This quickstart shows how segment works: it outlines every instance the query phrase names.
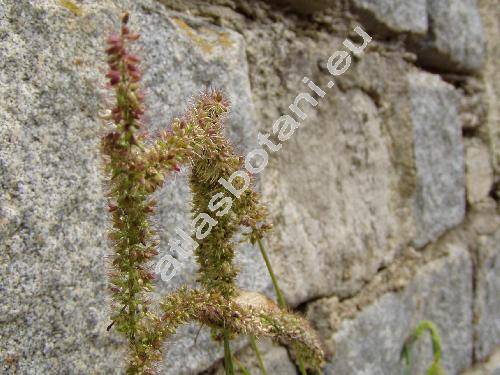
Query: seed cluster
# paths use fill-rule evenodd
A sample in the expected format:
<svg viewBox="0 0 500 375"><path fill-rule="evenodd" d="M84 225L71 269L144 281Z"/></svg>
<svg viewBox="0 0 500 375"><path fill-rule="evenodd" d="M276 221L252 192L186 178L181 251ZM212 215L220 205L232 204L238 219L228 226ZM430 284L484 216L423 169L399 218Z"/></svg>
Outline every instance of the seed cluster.
<svg viewBox="0 0 500 375"><path fill-rule="evenodd" d="M112 228L109 235L114 247L110 285L113 298L112 326L127 336L130 350L127 374L154 374L155 363L161 360L163 341L175 332L178 326L191 320L196 320L216 329L227 328L234 334L265 335L291 346L310 368L319 368L323 355L314 333L302 318L273 306L249 306L238 302L236 298L242 294L235 286L237 270L234 264L235 246L232 239L241 226L248 228L247 234L251 243L261 238L271 227L265 223L266 209L259 202L259 195L250 188L234 201L226 215L217 218L217 224L207 236L201 239L193 238L200 244L195 253L199 268L200 289L190 290L183 288L168 296L160 303L153 305L147 296L153 289L153 275L147 263L158 254L155 233L150 223L156 206L152 193L162 186L166 177L170 174L178 172L181 165L191 165L190 185L193 194L192 217L208 212L211 198L222 191L218 178L227 178L242 167L242 158L236 155L230 143L224 135L223 116L228 112L229 104L220 91L215 90L204 93L183 118L174 120L169 130L163 132L156 138L147 138L138 132L143 126L141 119L144 113L144 99L140 87L140 58L130 52L131 43L139 39L139 34L130 31L127 25L130 17L126 13L122 18L121 32L107 39L108 72L106 76L115 99L106 119L112 123L112 128L102 139L102 153L108 181L109 212L112 218Z"/></svg>

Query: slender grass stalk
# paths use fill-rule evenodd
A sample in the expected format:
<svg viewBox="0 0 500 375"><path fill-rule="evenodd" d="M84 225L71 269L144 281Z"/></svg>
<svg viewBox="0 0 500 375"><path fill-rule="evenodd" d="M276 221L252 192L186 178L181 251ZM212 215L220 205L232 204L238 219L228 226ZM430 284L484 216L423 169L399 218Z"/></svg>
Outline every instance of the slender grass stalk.
<svg viewBox="0 0 500 375"><path fill-rule="evenodd" d="M435 325L431 322L426 320L421 320L411 335L406 339L402 349L401 356L405 363L407 373L411 372L411 348L416 341L421 337L424 332L428 331L431 337L433 352L433 362L427 371L427 375L444 375L445 373L441 365L441 339Z"/></svg>
<svg viewBox="0 0 500 375"><path fill-rule="evenodd" d="M264 247L260 238L257 239L257 240L260 251L266 264L266 266L272 280L273 286L274 286L277 297L278 306L281 308L286 308L287 306L286 302L282 294L278 284L277 280L273 271L272 266L270 262Z"/></svg>
<svg viewBox="0 0 500 375"><path fill-rule="evenodd" d="M232 360L232 356L230 348L229 337L229 331L225 328L223 328L224 351L224 362L225 374L228 375L235 375L233 362Z"/></svg>
<svg viewBox="0 0 500 375"><path fill-rule="evenodd" d="M307 375L303 361L300 358L299 360L299 368L301 375Z"/></svg>
<svg viewBox="0 0 500 375"><path fill-rule="evenodd" d="M283 309L288 307L286 301L283 296L276 277L266 251L260 238L257 238L257 242L261 253L263 257L266 264L267 269L272 281L277 297L278 306ZM299 369L302 375L307 375L304 364L303 360L299 356L298 361Z"/></svg>
<svg viewBox="0 0 500 375"><path fill-rule="evenodd" d="M243 365L243 363L236 358L234 358L240 372L244 375L251 375L250 371Z"/></svg>
<svg viewBox="0 0 500 375"><path fill-rule="evenodd" d="M255 353L256 357L258 361L259 367L261 371L262 375L267 375L267 372L264 365L262 358L260 354L260 351L258 347L254 336L252 335L248 338L250 339L250 343L252 348Z"/></svg>

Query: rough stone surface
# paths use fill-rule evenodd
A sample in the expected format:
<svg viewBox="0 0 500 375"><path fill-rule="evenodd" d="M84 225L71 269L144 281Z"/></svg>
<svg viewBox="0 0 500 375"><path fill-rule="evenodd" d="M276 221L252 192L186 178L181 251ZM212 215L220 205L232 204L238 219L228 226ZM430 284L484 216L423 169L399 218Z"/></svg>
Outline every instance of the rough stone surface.
<svg viewBox="0 0 500 375"><path fill-rule="evenodd" d="M380 33L380 28L385 29L385 32L423 34L427 32L428 25L426 4L426 0L407 0L403 1L399 0L352 0L355 10L363 15L361 19L373 29Z"/></svg>
<svg viewBox="0 0 500 375"><path fill-rule="evenodd" d="M417 234L414 240L415 245L419 247L435 239L446 230L460 223L463 219L465 212L464 165L463 146L461 136L461 130L457 110L457 97L453 87L445 83L437 76L426 73L419 72L409 74L408 78L409 82L412 108L412 117L414 128L414 143L417 174L416 217L417 225Z"/></svg>
<svg viewBox="0 0 500 375"><path fill-rule="evenodd" d="M298 374L297 369L290 359L287 351L284 347L278 346L267 340L258 340L257 344L265 367L268 374L273 374L294 375ZM235 354L235 357L243 364L250 374L260 374L261 371L254 352L250 347L248 347ZM223 366L221 365L214 371L213 375L224 375L225 373Z"/></svg>
<svg viewBox="0 0 500 375"><path fill-rule="evenodd" d="M498 38L500 31L500 8L495 0L479 0L479 7L484 26L487 49L486 59L484 69L484 84L487 97L485 101L488 107L488 112L485 127L487 130L490 147L491 159L494 168L498 177L500 174L500 80L500 69L498 69L498 61L500 61L500 38Z"/></svg>
<svg viewBox="0 0 500 375"><path fill-rule="evenodd" d="M273 260L288 301L292 304L297 304L312 297L327 295L335 290L343 294L359 288L365 278L374 273L387 256L393 253L404 236L398 236L398 228L405 223L399 223L391 203L392 189L391 165L388 146L389 140L382 135L381 122L376 113L376 107L370 98L360 91L354 90L344 95L338 95L326 105L319 110L318 117L335 119L331 122L325 122L321 131L312 126L302 128L293 143L293 148L286 145L279 156L278 167L266 171L264 188L265 196L275 214L276 231L269 240L274 251ZM293 164L286 171L286 177L279 178L276 170L281 170L289 163ZM372 199L365 199L368 189L374 194ZM345 193L350 195L349 201L342 198ZM335 159L323 158L322 155L332 155ZM327 144L320 141L324 138L331 139ZM322 124L321 120L314 123Z"/></svg>
<svg viewBox="0 0 500 375"><path fill-rule="evenodd" d="M464 372L463 375L500 375L500 349L498 349L483 363L478 364L472 368Z"/></svg>
<svg viewBox="0 0 500 375"><path fill-rule="evenodd" d="M433 321L438 327L442 339L443 349L443 365L447 373L454 374L470 366L472 359L472 267L469 255L463 246L456 244L450 244L445 246L449 255L432 261L420 268L400 292L389 292L377 297L376 301L365 306L359 306L353 301L355 312L347 319L341 321L336 330L321 329L321 333L328 345L330 350L335 352L325 369L325 374L398 374L403 370L400 355L403 342L420 320L425 319ZM332 314L331 319L335 320L343 304L350 302L330 301L331 310L325 307L330 303L319 300L309 306L309 316L313 323L329 321L325 314ZM422 340L422 345L417 345L412 357L415 365L411 373L423 373L432 358L430 340Z"/></svg>
<svg viewBox="0 0 500 375"><path fill-rule="evenodd" d="M467 72L480 70L484 61L485 49L484 33L480 16L475 0L431 0L426 2L429 22L429 32L426 38L419 42L420 46L418 51L419 63L427 67L443 71L463 71Z"/></svg>
<svg viewBox="0 0 500 375"><path fill-rule="evenodd" d="M397 361L402 341L421 317L436 321L445 342L444 363L451 374L470 365L472 358L485 359L500 345L498 307L498 216L500 141L499 111L499 13L498 0L447 0L410 1L332 0L137 0L73 0L82 13L78 16L54 0L0 1L0 256L0 373L63 374L123 373L123 339L115 331L107 332L109 303L106 290L107 219L98 151L99 136L102 132L97 115L105 98L103 44L123 9L131 10L133 25L141 29L150 131L166 127L172 117L181 115L191 97L209 85L224 89L233 103L227 131L239 151L246 152L256 144L257 131L270 132L274 121L287 110L298 93L310 90L301 80L306 76L328 92L317 107L307 111L308 118L279 152L272 154L259 182L275 227L265 243L288 302L308 311L329 349L339 351L325 371L343 375L400 373ZM220 371L221 347L211 342L209 329L203 328L195 343L199 326L192 324L181 328L167 344L167 360L158 373L181 374ZM159 191L158 225L162 242L160 253L168 251L166 243L176 225L188 228L189 198L186 169ZM355 23L372 32L373 41L330 91L325 89L329 76L325 63L346 37L354 38ZM238 255L241 287L273 293L259 252L246 245ZM285 349L264 342L261 348L269 373L296 374ZM194 285L196 265L188 260L171 283L158 282L158 297L184 283ZM244 339L233 341L233 352L256 374L255 360ZM427 339L416 349L417 371L429 362L429 343ZM495 172L492 191L487 193L487 174L485 146ZM468 203L465 219L465 177L461 127L466 142ZM482 16L488 49L484 69L478 70L485 55L478 6ZM479 371L493 372L494 355ZM463 247L468 244L474 267ZM442 75L423 73L424 68Z"/></svg>
<svg viewBox="0 0 500 375"><path fill-rule="evenodd" d="M104 69L103 42L107 33L115 27L121 8L132 11L132 23L142 31L142 54L147 68L144 83L148 87L149 120L153 131L168 125L169 119L182 114L191 97L212 84L225 90L234 105L228 123L231 137L240 151L244 152L256 139L246 62L244 42L239 34L198 21L192 23L173 14L168 16L160 5L153 1L87 2L81 7L83 14L79 18L53 1L5 1L0 6L0 32L2 39L0 50L1 142L0 160L1 172L1 288L2 292L0 342L3 371L7 371L5 357L13 358L10 370L16 368L22 373L68 373L116 372L123 363L119 337L113 332L107 333L108 317L106 283L107 255L109 251L105 239L107 225L98 150L100 123L97 115L104 95L102 74L98 70ZM221 355L221 349L209 343L209 333L205 328L196 347L193 342L197 327L183 327L169 351L168 373L175 374L203 369ZM161 203L158 218L159 228L165 231L160 253L167 251L166 240L176 225L187 226L189 198L185 174L172 181L160 195ZM258 251L247 249L240 259L244 269L242 285L248 288L262 290L270 287L270 283ZM194 282L195 266L187 263L180 276L167 285L159 285L159 293L173 289L183 282ZM29 26L16 23L20 19L29 19Z"/></svg>
<svg viewBox="0 0 500 375"><path fill-rule="evenodd" d="M487 96L483 81L475 77L471 77L460 75L454 75L450 80L456 84L460 98L459 112L460 114L460 120L463 131L474 132L479 130L481 126L485 124L487 120L489 109L489 105Z"/></svg>
<svg viewBox="0 0 500 375"><path fill-rule="evenodd" d="M368 52L362 59L352 65L345 79L339 80L339 86L331 89L316 108L308 110L304 124L280 150L270 156L270 162L262 176L264 197L269 203L275 228L268 241L273 264L287 299L293 306L309 299L336 293L348 295L359 289L382 265L390 261L394 255L415 233L412 212L412 198L415 182L411 167L413 160L412 137L407 88L397 77L405 74L407 67L402 60ZM273 34L271 26L263 29L249 30L246 34L254 99L263 132L270 132L274 121L287 110L297 94L307 89L300 81L305 75L324 87L329 79L324 67L329 55L341 44L341 39L334 42L326 35L320 34L318 40L312 41L306 36L290 34L288 29ZM386 92L387 111L382 115L377 98L379 93ZM273 48L282 36L286 38L280 49ZM389 117L396 109L401 109L393 119ZM375 81L368 77L377 75L381 78ZM273 36L269 39L261 39L269 33ZM287 63L292 58L296 64ZM272 66L266 63L271 58Z"/></svg>
<svg viewBox="0 0 500 375"><path fill-rule="evenodd" d="M285 6L293 10L304 14L308 14L320 11L328 8L332 6L332 4L338 0L271 0L269 1L276 3L281 6Z"/></svg>
<svg viewBox="0 0 500 375"><path fill-rule="evenodd" d="M500 343L500 304L500 229L495 234L490 236L480 236L478 240L476 273L475 317L476 321L474 326L475 338L475 355L478 360L483 360L487 358Z"/></svg>
<svg viewBox="0 0 500 375"><path fill-rule="evenodd" d="M467 199L470 204L474 204L479 202L488 198L491 189L493 184L493 171L491 166L489 149L481 142L477 139L467 140L465 145L466 177Z"/></svg>

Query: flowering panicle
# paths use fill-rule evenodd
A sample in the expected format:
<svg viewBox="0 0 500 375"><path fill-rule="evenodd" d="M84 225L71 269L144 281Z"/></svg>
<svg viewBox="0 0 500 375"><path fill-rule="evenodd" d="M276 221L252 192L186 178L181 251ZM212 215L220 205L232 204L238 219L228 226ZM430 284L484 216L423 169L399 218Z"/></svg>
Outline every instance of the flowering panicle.
<svg viewBox="0 0 500 375"><path fill-rule="evenodd" d="M102 139L102 151L105 158L106 170L109 176L109 210L112 216L113 229L109 235L115 246L115 255L112 263L116 271L112 273L110 281L116 308L112 317L117 329L127 335L132 347L136 351L141 335L140 322L148 311L148 305L145 294L151 290L153 275L146 266L146 262L157 254L152 238L152 232L148 219L155 203L150 199L144 180L144 165L141 160L141 144L137 132L141 127L140 119L144 112L142 95L139 88L140 74L138 66L139 58L129 52L129 43L138 39L139 35L130 32L127 26L128 16L124 15L120 34L110 36L107 41L107 50L109 70L106 76L109 80L109 84L115 95L115 104L107 118L113 122L114 128Z"/></svg>
<svg viewBox="0 0 500 375"><path fill-rule="evenodd" d="M162 303L161 308L164 314L161 318L169 328L170 333L174 332L177 327L191 320L196 320L210 327L218 328L224 326L234 333L239 334L270 337L276 341L300 351L302 356L307 359L309 366L313 368L319 368L323 360L323 352L313 330L305 320L297 315L280 309L276 304L260 294L253 292L240 291L239 296L234 299L228 299L217 292L212 292L182 288L176 292L166 297Z"/></svg>
<svg viewBox="0 0 500 375"><path fill-rule="evenodd" d="M235 294L235 279L238 271L234 264L234 244L231 240L241 225L246 226L255 231L263 231L267 226L259 228L257 224L265 220L266 212L264 207L259 203L257 194L251 189L246 189L239 198L231 202L230 212L217 218L218 222L212 229L206 238L199 241L199 246L196 250L196 256L200 269L200 276L199 280L208 290L218 291L227 299ZM219 103L223 103L224 99L219 92L214 95L203 97L195 111L200 127L207 133L210 144L193 158L192 169L190 180L191 190L193 194L193 204L192 213L194 218L203 213L209 211L210 200L217 196L224 197L225 188L217 181L221 178L228 179L235 172L242 169L242 159L234 154L232 146L223 133L222 122L217 119Z"/></svg>
<svg viewBox="0 0 500 375"><path fill-rule="evenodd" d="M113 294L112 326L125 334L129 340L130 354L127 374L153 374L155 362L160 361L163 341L174 332L179 325L191 320L197 320L217 329L229 329L233 334L265 335L291 346L310 367L318 368L322 360L322 353L314 333L302 318L272 306L250 306L241 302L242 292L236 288L235 281L237 270L234 264L234 246L232 239L241 226L249 228L249 241L260 240L270 226L265 224L266 210L259 202L259 195L249 187L229 207L224 215L217 215L218 222L205 237L192 236L200 244L195 253L199 268L199 278L202 288L198 290L182 289L168 296L161 304L151 306L147 294L153 290L153 275L147 263L158 254L154 233L149 221L157 206L151 194L162 186L167 175L178 171L181 165L191 165L190 187L193 193L193 217L209 211L211 198L224 192L218 179L227 178L242 167L242 159L234 153L232 146L223 133L222 118L228 112L229 104L220 91L214 90L203 94L183 118L174 120L170 130L162 132L156 139L147 139L139 134L144 107L140 85L141 75L139 67L140 59L130 51L130 45L139 38L139 34L130 31L127 25L129 17L126 13L122 18L121 32L107 38L108 74L109 86L115 96L115 103L105 118L112 122L112 129L102 138L102 151L106 172L109 178L108 208L112 219L112 229L109 235L115 250L112 262L113 270L110 275L110 289Z"/></svg>

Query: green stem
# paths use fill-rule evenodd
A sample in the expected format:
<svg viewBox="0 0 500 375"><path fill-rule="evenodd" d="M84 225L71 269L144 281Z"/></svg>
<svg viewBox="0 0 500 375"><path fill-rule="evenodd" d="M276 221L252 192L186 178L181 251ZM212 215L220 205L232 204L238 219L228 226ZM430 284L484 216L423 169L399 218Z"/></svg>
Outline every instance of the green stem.
<svg viewBox="0 0 500 375"><path fill-rule="evenodd" d="M301 375L307 375L302 359L299 359L299 367Z"/></svg>
<svg viewBox="0 0 500 375"><path fill-rule="evenodd" d="M228 375L234 375L234 368L232 358L229 341L229 334L228 330L225 328L223 329L224 347L224 357L225 361L224 362L225 374Z"/></svg>
<svg viewBox="0 0 500 375"><path fill-rule="evenodd" d="M267 269L269 273L276 292L277 297L277 301L280 308L286 308L287 306L286 302L282 294L275 276L270 262L266 252L262 243L260 237L257 241L262 255L266 264Z"/></svg>
<svg viewBox="0 0 500 375"><path fill-rule="evenodd" d="M253 350L255 352L262 375L267 375L267 374L263 361L261 357L260 352L258 347L254 336L252 335L248 338L250 338L250 343Z"/></svg>
<svg viewBox="0 0 500 375"><path fill-rule="evenodd" d="M430 368L429 367L428 374L440 373L441 365L440 366L441 356L441 340L439 334L435 325L431 321L421 320L412 334L408 337L404 344L401 356L404 360L406 367L406 371L410 372L411 366L411 348L416 341L421 337L424 332L429 331L431 338L434 358Z"/></svg>
<svg viewBox="0 0 500 375"><path fill-rule="evenodd" d="M235 357L235 363L236 363L238 367L240 372L244 375L251 375L248 369Z"/></svg>
<svg viewBox="0 0 500 375"><path fill-rule="evenodd" d="M268 271L273 283L277 297L278 306L283 309L287 308L287 304L283 296L279 287L278 282L273 271L272 266L270 262L264 247L260 238L257 239L259 248L266 264ZM304 364L302 358L298 357L297 359L301 375L307 375Z"/></svg>

